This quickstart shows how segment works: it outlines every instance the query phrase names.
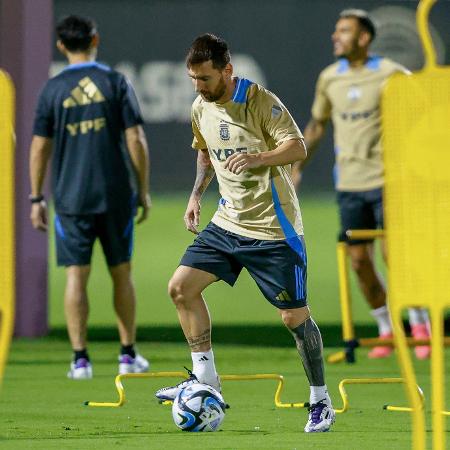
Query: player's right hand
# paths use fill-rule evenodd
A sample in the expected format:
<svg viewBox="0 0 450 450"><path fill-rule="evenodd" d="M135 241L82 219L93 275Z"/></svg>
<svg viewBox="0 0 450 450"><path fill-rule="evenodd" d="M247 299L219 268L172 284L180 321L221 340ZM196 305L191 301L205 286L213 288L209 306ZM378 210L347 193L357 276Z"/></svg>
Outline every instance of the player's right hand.
<svg viewBox="0 0 450 450"><path fill-rule="evenodd" d="M184 220L187 230L188 230L195 234L199 234L198 228L200 219L200 211L201 207L199 199L191 196L189 200L187 208L184 216Z"/></svg>
<svg viewBox="0 0 450 450"><path fill-rule="evenodd" d="M48 223L47 218L47 206L45 201L40 201L42 202L32 204L30 216L33 228L43 231L47 231L47 227Z"/></svg>
<svg viewBox="0 0 450 450"><path fill-rule="evenodd" d="M149 193L147 192L146 192L140 196L139 205L138 205L140 210L136 223L139 224L146 220L148 217L152 204L151 198Z"/></svg>

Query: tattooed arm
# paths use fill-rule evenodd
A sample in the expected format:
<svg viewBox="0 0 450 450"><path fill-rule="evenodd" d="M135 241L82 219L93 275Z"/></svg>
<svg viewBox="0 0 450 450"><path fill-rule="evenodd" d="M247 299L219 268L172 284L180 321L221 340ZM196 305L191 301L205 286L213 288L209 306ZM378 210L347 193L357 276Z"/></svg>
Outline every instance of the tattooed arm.
<svg viewBox="0 0 450 450"><path fill-rule="evenodd" d="M197 164L197 171L196 178L184 217L185 224L187 229L195 234L199 233L197 228L199 224L201 206L200 201L202 195L205 191L215 174L207 149L198 151Z"/></svg>

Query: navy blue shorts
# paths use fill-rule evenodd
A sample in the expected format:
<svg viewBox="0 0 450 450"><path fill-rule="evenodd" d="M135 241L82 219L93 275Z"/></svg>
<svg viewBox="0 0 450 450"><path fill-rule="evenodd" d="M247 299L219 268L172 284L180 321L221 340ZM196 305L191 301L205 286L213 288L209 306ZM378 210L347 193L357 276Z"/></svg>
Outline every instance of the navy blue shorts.
<svg viewBox="0 0 450 450"><path fill-rule="evenodd" d="M306 252L303 237L299 235L293 249L286 240L259 240L238 235L223 229L210 222L206 228L197 236L193 244L189 246L181 260L180 265L192 267L213 274L233 286L243 268L246 268L267 300L278 308L283 309L301 308L307 304L306 281L307 277L307 263Z"/></svg>
<svg viewBox="0 0 450 450"><path fill-rule="evenodd" d="M383 206L382 189L378 188L370 191L354 192L345 192L343 191L337 192L337 200L339 207L341 226L339 237L339 242L348 242L349 245L355 245L370 242L373 240L349 240L346 235L346 231L352 229L374 229L383 228Z"/></svg>
<svg viewBox="0 0 450 450"><path fill-rule="evenodd" d="M130 260L133 246L134 208L124 208L111 210L101 214L77 215L69 215L59 214L55 216L55 229L57 260L58 266L85 265L90 265L93 246L96 239L100 240L108 266L115 266Z"/></svg>

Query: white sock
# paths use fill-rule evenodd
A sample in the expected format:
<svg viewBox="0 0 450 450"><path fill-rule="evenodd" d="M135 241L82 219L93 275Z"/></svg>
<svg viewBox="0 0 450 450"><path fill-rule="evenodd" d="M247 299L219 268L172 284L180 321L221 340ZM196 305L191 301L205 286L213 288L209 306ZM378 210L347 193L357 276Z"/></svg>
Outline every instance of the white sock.
<svg viewBox="0 0 450 450"><path fill-rule="evenodd" d="M410 308L409 310L408 308L409 322L411 326L414 326L420 324L426 324L429 322L429 318L427 310L422 308Z"/></svg>
<svg viewBox="0 0 450 450"><path fill-rule="evenodd" d="M310 404L314 404L322 400L325 400L325 403L329 406L331 406L331 400L328 393L327 387L328 386L325 385L321 386L310 386Z"/></svg>
<svg viewBox="0 0 450 450"><path fill-rule="evenodd" d="M387 334L392 333L392 325L390 320L388 308L385 304L384 306L374 309L370 312L375 319L378 325L379 335L383 335Z"/></svg>
<svg viewBox="0 0 450 450"><path fill-rule="evenodd" d="M192 371L196 376L198 380L202 383L210 384L214 386L217 384L217 375L215 367L214 358L214 354L211 348L208 352L191 352L193 367Z"/></svg>

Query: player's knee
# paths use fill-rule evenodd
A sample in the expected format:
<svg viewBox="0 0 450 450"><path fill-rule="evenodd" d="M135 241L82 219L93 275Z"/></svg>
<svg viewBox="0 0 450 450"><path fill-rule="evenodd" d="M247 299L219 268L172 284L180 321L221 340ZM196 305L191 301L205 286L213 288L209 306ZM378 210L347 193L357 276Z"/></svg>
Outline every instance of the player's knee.
<svg viewBox="0 0 450 450"><path fill-rule="evenodd" d="M307 307L302 307L304 308L288 309L280 310L280 314L283 322L286 327L290 329L293 329L297 327L306 320L310 317L309 308Z"/></svg>
<svg viewBox="0 0 450 450"><path fill-rule="evenodd" d="M87 283L89 276L90 272L90 268L89 264L84 266L70 266L66 268L67 283L72 286L85 287Z"/></svg>
<svg viewBox="0 0 450 450"><path fill-rule="evenodd" d="M168 292L173 302L176 306L180 306L188 302L188 294L186 285L183 281L176 277L172 277L168 284Z"/></svg>
<svg viewBox="0 0 450 450"><path fill-rule="evenodd" d="M118 265L109 267L110 274L114 284L118 285L131 282L131 266L129 262L123 263Z"/></svg>

